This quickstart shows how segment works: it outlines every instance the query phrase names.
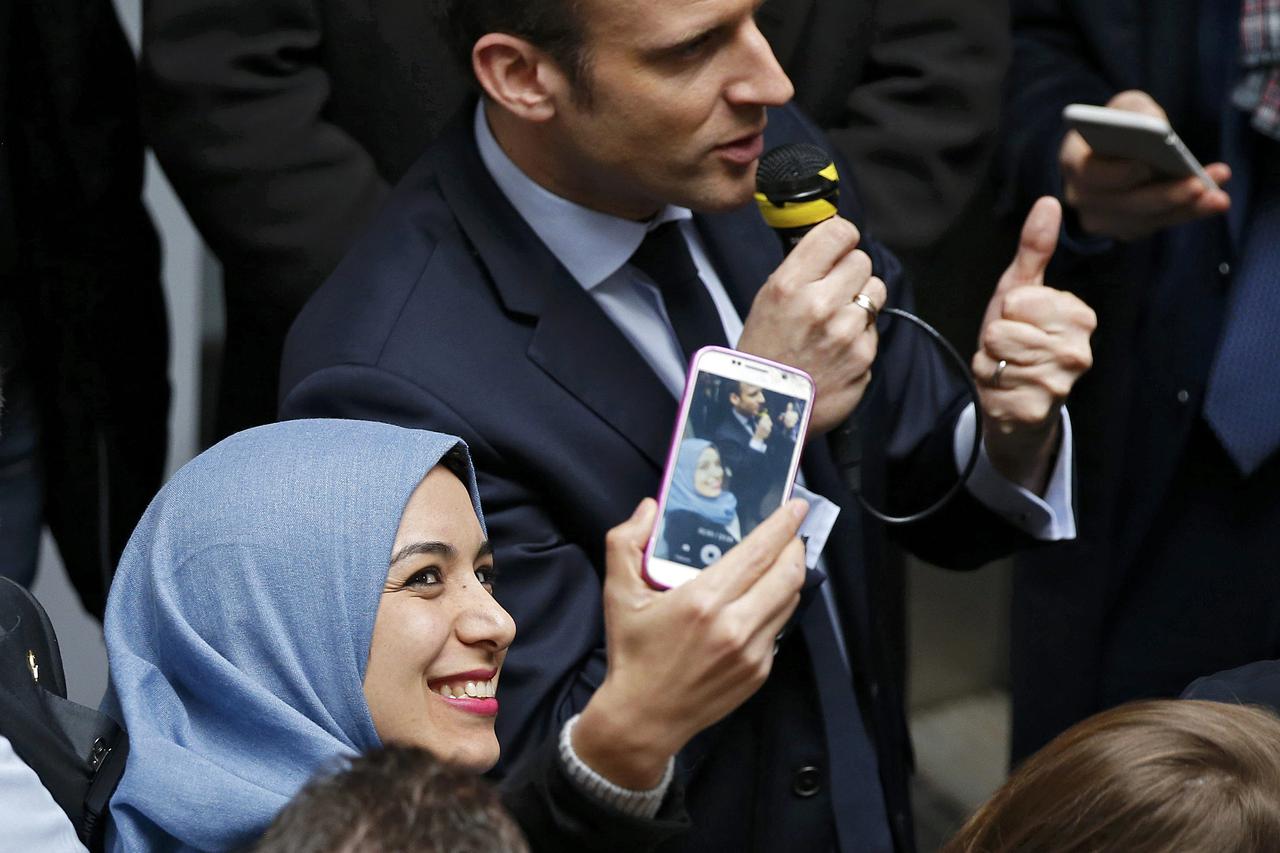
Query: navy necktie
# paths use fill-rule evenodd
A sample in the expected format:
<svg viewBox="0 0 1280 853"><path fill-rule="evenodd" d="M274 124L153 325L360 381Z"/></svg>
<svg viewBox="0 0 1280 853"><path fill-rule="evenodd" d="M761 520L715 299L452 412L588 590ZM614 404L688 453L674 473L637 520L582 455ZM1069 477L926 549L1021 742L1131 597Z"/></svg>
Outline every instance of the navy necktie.
<svg viewBox="0 0 1280 853"><path fill-rule="evenodd" d="M1224 155L1247 159L1246 177L1253 172L1247 222L1237 243L1240 251L1218 348L1212 365L1204 403L1203 416L1242 475L1249 476L1280 447L1280 167L1280 117L1277 113L1280 83L1280 0L1259 0L1245 3L1238 13L1239 55L1227 73L1244 72L1224 107ZM1242 123L1238 109L1249 115L1251 145L1229 131ZM1202 15L1227 15L1223 6L1206 3Z"/></svg>
<svg viewBox="0 0 1280 853"><path fill-rule="evenodd" d="M823 711L824 733L827 744L828 774L839 850L867 853L893 853L893 844L874 746L865 728L847 665L841 658L835 634L836 629L822 601L813 601L800 619L801 627L812 660L819 698Z"/></svg>
<svg viewBox="0 0 1280 853"><path fill-rule="evenodd" d="M1210 375L1203 415L1242 474L1249 476L1280 447L1280 182L1272 180L1258 183L1230 297L1224 329Z"/></svg>
<svg viewBox="0 0 1280 853"><path fill-rule="evenodd" d="M710 294L699 276L677 221L669 221L650 231L629 262L648 276L659 289L664 306L684 355L688 359L701 347L709 345L727 346L723 324Z"/></svg>

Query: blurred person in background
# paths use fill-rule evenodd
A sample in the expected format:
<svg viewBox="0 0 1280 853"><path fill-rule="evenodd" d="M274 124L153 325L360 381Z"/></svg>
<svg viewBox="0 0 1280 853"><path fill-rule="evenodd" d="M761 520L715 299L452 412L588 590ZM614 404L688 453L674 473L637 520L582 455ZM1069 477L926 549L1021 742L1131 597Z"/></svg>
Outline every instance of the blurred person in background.
<svg viewBox="0 0 1280 853"><path fill-rule="evenodd" d="M101 618L113 570L132 528L160 484L167 445L168 400L166 319L159 274L159 245L142 202L143 148L138 126L134 60L109 0L6 0L0 4L0 386L4 391L0 422L0 573L29 585L35 574L41 527L47 523L85 610Z"/></svg>
<svg viewBox="0 0 1280 853"><path fill-rule="evenodd" d="M1027 570L1015 574L1012 630L1013 752L1015 762L1090 713L1133 699L1176 696L1192 678L1280 654L1280 547L1274 534L1280 519L1280 287L1280 125L1275 112L1280 74L1280 3L1165 0L1119 5L1101 0L1018 0L1014 5L1015 56L1009 84L1002 163L1015 216L1043 192L1059 195L1067 213L1054 274L1099 311L1096 369L1078 388L1072 403L1081 431L1081 523L1077 542L1026 555ZM1141 162L1100 157L1060 117L1071 102L1101 105L1167 119L1222 189L1209 190L1198 178L1165 178Z"/></svg>

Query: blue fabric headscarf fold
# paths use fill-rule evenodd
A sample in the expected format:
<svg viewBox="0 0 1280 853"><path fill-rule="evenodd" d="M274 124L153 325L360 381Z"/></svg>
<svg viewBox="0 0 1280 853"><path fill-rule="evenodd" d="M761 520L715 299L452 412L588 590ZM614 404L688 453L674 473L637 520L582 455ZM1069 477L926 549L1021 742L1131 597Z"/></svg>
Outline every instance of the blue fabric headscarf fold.
<svg viewBox="0 0 1280 853"><path fill-rule="evenodd" d="M250 845L312 774L339 758L380 745L362 688L376 615L400 518L412 491L449 450L462 444L456 437L358 421L315 420L268 425L232 436L183 467L154 499L127 546L110 594L104 627L112 682L103 708L123 721L132 745L125 773L111 804L110 850L227 850ZM466 482L483 527L473 471Z"/></svg>
<svg viewBox="0 0 1280 853"><path fill-rule="evenodd" d="M703 451L708 447L715 447L711 442L696 438L687 438L680 444L665 511L684 510L693 512L721 526L728 526L736 516L737 497L725 488L716 498L710 498L696 491L694 481L698 460Z"/></svg>

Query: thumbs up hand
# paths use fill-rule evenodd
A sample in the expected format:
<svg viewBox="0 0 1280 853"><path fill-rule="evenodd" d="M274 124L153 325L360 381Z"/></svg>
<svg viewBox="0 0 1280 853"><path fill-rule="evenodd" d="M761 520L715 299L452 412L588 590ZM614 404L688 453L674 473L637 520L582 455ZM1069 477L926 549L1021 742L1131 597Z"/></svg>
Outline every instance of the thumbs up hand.
<svg viewBox="0 0 1280 853"><path fill-rule="evenodd" d="M1074 294L1044 286L1044 273L1057 244L1062 214L1058 201L1048 197L1037 200L1026 220L1015 257L999 281L984 318L972 369L979 386L987 452L994 466L1009 479L1039 494L1045 487L1059 441L1059 410L1078 378L1093 365L1089 339L1096 326L1096 314Z"/></svg>
<svg viewBox="0 0 1280 853"><path fill-rule="evenodd" d="M789 431L794 429L799 419L799 414L796 410L793 402L787 402L785 410L781 418L782 423L785 429Z"/></svg>

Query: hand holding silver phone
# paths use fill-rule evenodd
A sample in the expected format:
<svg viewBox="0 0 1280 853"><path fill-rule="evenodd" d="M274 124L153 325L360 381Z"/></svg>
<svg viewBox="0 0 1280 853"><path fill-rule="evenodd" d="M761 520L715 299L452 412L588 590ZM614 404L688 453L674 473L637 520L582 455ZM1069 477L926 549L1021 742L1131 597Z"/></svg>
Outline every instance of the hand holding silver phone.
<svg viewBox="0 0 1280 853"><path fill-rule="evenodd" d="M1156 173L1169 178L1197 176L1208 189L1219 189L1216 183L1165 120L1151 115L1125 110L1081 104L1072 104L1063 109L1063 118L1067 126L1079 132L1097 154L1111 158L1137 160L1150 166Z"/></svg>

